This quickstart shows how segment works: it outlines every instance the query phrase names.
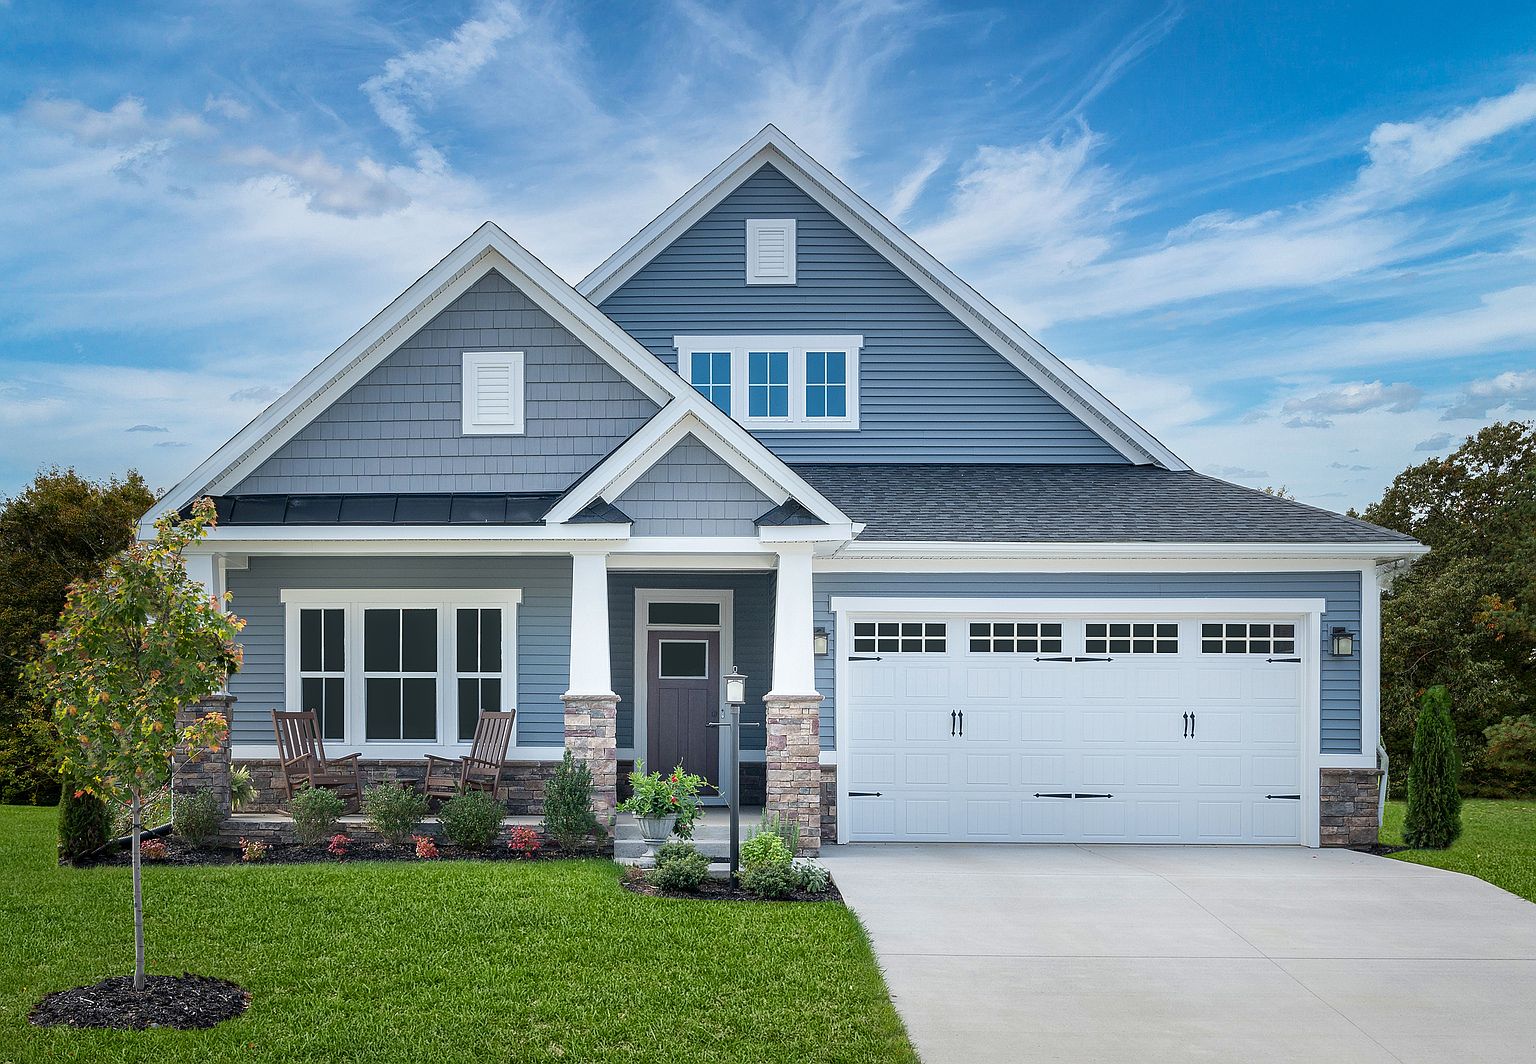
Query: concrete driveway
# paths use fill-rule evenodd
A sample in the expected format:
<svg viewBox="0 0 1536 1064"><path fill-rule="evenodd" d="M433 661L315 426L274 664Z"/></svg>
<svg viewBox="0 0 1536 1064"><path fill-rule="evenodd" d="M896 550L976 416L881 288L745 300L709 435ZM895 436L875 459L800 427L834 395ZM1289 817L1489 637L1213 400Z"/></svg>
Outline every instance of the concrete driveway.
<svg viewBox="0 0 1536 1064"><path fill-rule="evenodd" d="M823 855L848 903L863 921L918 1052L927 1064L1001 1062L1219 1062L1223 1064L1424 1062L1428 1064L1536 1061L1536 906L1474 878L1346 851L1281 848L875 845L831 847Z"/></svg>

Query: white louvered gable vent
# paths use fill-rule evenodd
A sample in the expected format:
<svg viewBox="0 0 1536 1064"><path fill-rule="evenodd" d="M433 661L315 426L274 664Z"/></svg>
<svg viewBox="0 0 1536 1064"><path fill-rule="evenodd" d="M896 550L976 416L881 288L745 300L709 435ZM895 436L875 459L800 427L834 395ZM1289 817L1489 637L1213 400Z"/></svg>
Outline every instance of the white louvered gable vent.
<svg viewBox="0 0 1536 1064"><path fill-rule="evenodd" d="M463 433L470 434L520 435L524 433L524 352L466 352L463 357Z"/></svg>
<svg viewBox="0 0 1536 1064"><path fill-rule="evenodd" d="M746 279L748 284L796 284L796 223L794 219L747 219L747 250Z"/></svg>

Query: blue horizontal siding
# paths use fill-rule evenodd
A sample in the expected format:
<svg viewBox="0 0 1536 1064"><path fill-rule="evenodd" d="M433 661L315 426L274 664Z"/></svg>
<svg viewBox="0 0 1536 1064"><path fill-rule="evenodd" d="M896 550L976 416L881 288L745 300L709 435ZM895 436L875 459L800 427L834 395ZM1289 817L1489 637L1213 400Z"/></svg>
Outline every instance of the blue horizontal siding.
<svg viewBox="0 0 1536 1064"><path fill-rule="evenodd" d="M1335 624L1360 632L1361 585L1359 572L1290 573L1206 573L1162 574L1106 573L1069 574L816 574L813 587L816 624L836 634L829 602L832 596L982 597L1052 597L1075 598L1144 597L1325 598L1326 610L1322 619L1324 634ZM1361 662L1358 647L1354 656L1343 660L1321 652L1321 753L1360 753L1362 714ZM834 748L837 651L816 660L817 689L823 694L821 731L823 748Z"/></svg>
<svg viewBox="0 0 1536 1064"><path fill-rule="evenodd" d="M607 298L600 308L667 364L676 369L675 334L852 333L866 337L860 361L861 427L858 432L762 431L753 434L787 461L911 462L915 461L1124 463L1123 456L1014 367L888 261L774 167L765 165ZM748 286L745 281L745 221L756 216L797 219L797 284L788 286Z"/></svg>
<svg viewBox="0 0 1536 1064"><path fill-rule="evenodd" d="M517 742L519 746L564 745L564 708L560 696L568 689L572 565L568 557L513 558L439 557L252 557L247 568L228 572L228 588L234 594L232 609L248 622L240 640L245 650L244 666L230 681L230 690L237 698L230 729L234 743L272 745L271 710L285 707L285 613L279 597L282 589L323 588L367 589L422 588L466 589L519 588L523 595L517 614Z"/></svg>
<svg viewBox="0 0 1536 1064"><path fill-rule="evenodd" d="M491 271L419 330L244 479L232 493L427 492L535 492L564 490L657 412L655 404L496 271ZM525 353L525 434L517 436L462 434L462 355L467 350L519 350Z"/></svg>
<svg viewBox="0 0 1536 1064"><path fill-rule="evenodd" d="M769 691L772 673L772 649L774 614L774 578L772 573L724 573L621 572L609 574L612 679L615 692L621 696L618 711L618 746L629 749L634 743L636 588L733 591L733 639L734 661L723 663L727 669L733 665L748 677L743 721L750 726L743 729L742 748L750 751L764 749L764 710L762 699Z"/></svg>

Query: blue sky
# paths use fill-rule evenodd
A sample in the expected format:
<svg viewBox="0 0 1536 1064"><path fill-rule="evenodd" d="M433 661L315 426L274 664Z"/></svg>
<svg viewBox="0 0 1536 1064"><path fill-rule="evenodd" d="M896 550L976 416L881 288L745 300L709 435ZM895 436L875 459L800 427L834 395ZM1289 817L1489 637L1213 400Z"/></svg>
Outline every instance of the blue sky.
<svg viewBox="0 0 1536 1064"><path fill-rule="evenodd" d="M1536 5L1502 4L1167 3L946 5L914 2L632 5L252 3L93 5L0 0L0 494L54 462L97 476L136 466L162 488L175 481L488 217L574 282L763 124L774 121L1198 468L1250 485L1284 484L1302 498L1337 510L1371 501L1393 475L1496 419L1536 416Z"/></svg>

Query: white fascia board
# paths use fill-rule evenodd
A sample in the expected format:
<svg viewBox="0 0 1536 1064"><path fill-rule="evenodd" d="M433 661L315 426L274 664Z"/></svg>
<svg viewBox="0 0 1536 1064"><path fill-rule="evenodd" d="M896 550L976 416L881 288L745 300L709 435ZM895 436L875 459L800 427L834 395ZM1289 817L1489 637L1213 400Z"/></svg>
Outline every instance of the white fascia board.
<svg viewBox="0 0 1536 1064"><path fill-rule="evenodd" d="M252 468L270 456L328 406L331 400L361 379L414 334L413 323L428 321L491 270L495 268L652 400L662 406L691 388L557 275L493 223L487 222L444 258L166 494L141 521L141 532L148 533L157 514L184 506L200 493L216 493L238 482Z"/></svg>
<svg viewBox="0 0 1536 1064"><path fill-rule="evenodd" d="M829 609L834 613L920 613L924 614L999 613L1025 615L1042 613L1091 616L1156 615L1235 616L1253 614L1299 616L1323 613L1327 602L1321 598L1245 598L1184 596L1164 598L1051 598L1047 597L947 598L900 596L831 596Z"/></svg>
<svg viewBox="0 0 1536 1064"><path fill-rule="evenodd" d="M554 505L544 519L549 526L561 525L599 497L612 503L690 433L775 504L779 505L792 496L828 524L849 524L849 519L752 436L697 394L690 386L684 385L692 395L674 401L610 454ZM725 425L719 425L717 418L724 418Z"/></svg>
<svg viewBox="0 0 1536 1064"><path fill-rule="evenodd" d="M826 209L874 247L885 250L894 265L982 338L994 337L996 351L1075 415L1106 428L1105 440L1136 464L1151 462L1176 471L1190 468L1180 458L1079 376L1074 371L781 132L770 124L725 160L578 284L577 289L598 305L669 244L672 238L695 222L768 161L783 170Z"/></svg>
<svg viewBox="0 0 1536 1064"><path fill-rule="evenodd" d="M1127 542L1082 543L1032 542L858 541L851 543L837 554L838 560L971 559L1232 559L1350 560L1352 568L1358 568L1365 559L1415 558L1428 553L1429 548L1419 543L1242 543L1220 542L1186 543Z"/></svg>
<svg viewBox="0 0 1536 1064"><path fill-rule="evenodd" d="M759 528L757 539L766 546L795 543L840 544L852 541L856 534L856 526L848 521L837 524L818 525L764 526Z"/></svg>

